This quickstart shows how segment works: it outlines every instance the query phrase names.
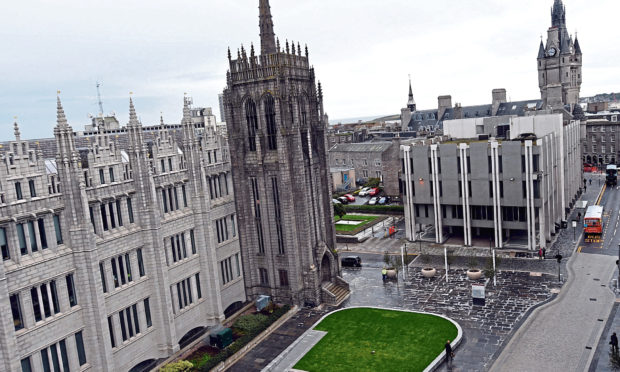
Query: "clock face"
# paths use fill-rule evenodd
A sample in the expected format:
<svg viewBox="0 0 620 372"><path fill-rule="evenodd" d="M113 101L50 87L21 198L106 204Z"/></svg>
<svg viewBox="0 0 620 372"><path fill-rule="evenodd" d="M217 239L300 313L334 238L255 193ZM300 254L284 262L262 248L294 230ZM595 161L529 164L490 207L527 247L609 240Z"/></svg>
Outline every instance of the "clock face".
<svg viewBox="0 0 620 372"><path fill-rule="evenodd" d="M556 49L553 47L548 50L548 55L552 57L555 56L556 52Z"/></svg>

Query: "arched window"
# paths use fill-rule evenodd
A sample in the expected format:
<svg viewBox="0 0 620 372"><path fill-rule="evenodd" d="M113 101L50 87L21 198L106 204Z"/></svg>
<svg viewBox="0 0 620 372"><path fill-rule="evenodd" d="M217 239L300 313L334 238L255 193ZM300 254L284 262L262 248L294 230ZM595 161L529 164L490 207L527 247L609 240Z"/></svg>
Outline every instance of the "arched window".
<svg viewBox="0 0 620 372"><path fill-rule="evenodd" d="M271 95L267 95L264 100L265 116L267 131L268 150L277 150L277 133L276 122L275 105L273 97Z"/></svg>
<svg viewBox="0 0 620 372"><path fill-rule="evenodd" d="M247 127L248 127L248 135L249 151L256 151L256 131L258 126L257 122L256 105L252 99L248 99L245 106Z"/></svg>

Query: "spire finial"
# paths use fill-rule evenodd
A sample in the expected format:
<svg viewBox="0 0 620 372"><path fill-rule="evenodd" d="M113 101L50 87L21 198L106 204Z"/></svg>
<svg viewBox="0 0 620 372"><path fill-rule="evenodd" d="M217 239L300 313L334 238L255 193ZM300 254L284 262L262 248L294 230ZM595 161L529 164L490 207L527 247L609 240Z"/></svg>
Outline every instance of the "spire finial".
<svg viewBox="0 0 620 372"><path fill-rule="evenodd" d="M289 54L290 52L289 43L287 38L286 40L286 53Z"/></svg>
<svg viewBox="0 0 620 372"><path fill-rule="evenodd" d="M231 59L231 53L230 48L229 46L227 52L227 56L230 62Z"/></svg>
<svg viewBox="0 0 620 372"><path fill-rule="evenodd" d="M302 55L302 50L300 46L300 44L298 41L297 45L297 49L299 57L300 56Z"/></svg>
<svg viewBox="0 0 620 372"><path fill-rule="evenodd" d="M294 56L296 53L295 46L295 42L293 41L291 41L292 53Z"/></svg>
<svg viewBox="0 0 620 372"><path fill-rule="evenodd" d="M277 44L277 51L280 52L280 42L278 37L276 42Z"/></svg>
<svg viewBox="0 0 620 372"><path fill-rule="evenodd" d="M138 125L139 123L134 105L132 98L132 92L130 92L130 98L129 105L130 103L129 112L129 125L135 126L133 125Z"/></svg>
<svg viewBox="0 0 620 372"><path fill-rule="evenodd" d="M14 116L14 134L17 141L21 140L20 139L20 132L19 127L17 121L17 116Z"/></svg>
<svg viewBox="0 0 620 372"><path fill-rule="evenodd" d="M276 53L276 49L275 34L273 28L273 22L271 13L270 9L269 0L259 0L259 23L261 43L261 54L272 54Z"/></svg>
<svg viewBox="0 0 620 372"><path fill-rule="evenodd" d="M305 55L307 59L309 56L309 54L307 44L305 44Z"/></svg>
<svg viewBox="0 0 620 372"><path fill-rule="evenodd" d="M164 122L163 116L163 112L160 111L160 123L161 129L163 129L165 125Z"/></svg>

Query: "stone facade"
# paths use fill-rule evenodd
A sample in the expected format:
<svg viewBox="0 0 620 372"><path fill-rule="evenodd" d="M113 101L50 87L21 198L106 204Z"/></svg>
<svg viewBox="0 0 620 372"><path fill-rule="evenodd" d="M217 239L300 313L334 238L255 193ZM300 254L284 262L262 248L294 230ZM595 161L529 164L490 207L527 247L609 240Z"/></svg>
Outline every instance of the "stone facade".
<svg viewBox="0 0 620 372"><path fill-rule="evenodd" d="M307 47L304 54L300 45L287 41L283 51L275 38L269 4L267 0L260 0L260 15L261 55L256 55L252 45L248 54L242 46L234 60L229 52L229 70L227 74L227 87L224 92L224 108L230 143L230 149L240 233L246 291L249 299L254 299L259 295L270 295L274 300L295 304L318 304L324 301L322 283L337 281L339 266L334 253L335 241L330 175L327 164L326 131L320 82L316 87L314 70L309 63Z"/></svg>
<svg viewBox="0 0 620 372"><path fill-rule="evenodd" d="M4 166L0 168L0 242L3 260L0 266L0 371L42 371L59 364L64 370L117 371L137 371L157 360L171 356L192 333L218 324L245 300L237 226L233 205L233 190L227 142L223 134L208 125L199 135L191 116L189 100L185 100L179 140L163 124L149 129L153 139L148 142L130 99L130 121L126 127L107 131L102 124L95 133L86 137L77 135L67 121L59 98L54 142L50 145L56 158L46 158L37 141L23 141L15 123L15 140L1 146L0 155Z"/></svg>
<svg viewBox="0 0 620 372"><path fill-rule="evenodd" d="M583 162L598 166L604 166L608 164L617 164L620 157L620 149L618 145L620 140L620 112L608 112L594 115L587 115L587 120L582 122L582 144Z"/></svg>

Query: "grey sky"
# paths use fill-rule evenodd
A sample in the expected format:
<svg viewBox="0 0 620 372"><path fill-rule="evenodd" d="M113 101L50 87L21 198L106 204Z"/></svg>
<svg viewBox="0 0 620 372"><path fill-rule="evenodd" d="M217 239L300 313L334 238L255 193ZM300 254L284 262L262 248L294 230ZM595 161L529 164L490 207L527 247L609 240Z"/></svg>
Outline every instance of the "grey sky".
<svg viewBox="0 0 620 372"><path fill-rule="evenodd" d="M18 116L23 138L52 137L55 123L55 93L59 88L70 124L78 131L89 122L88 114L97 112L95 83L101 80L105 112L115 111L123 124L127 122L128 92L133 91L138 113L145 125L158 123L161 110L167 122L180 122L183 92L190 93L196 106L212 106L219 116L217 96L224 87L227 67L226 49L229 45L234 53L241 44L258 43L258 0L210 0L206 1L122 0L6 0L0 13L0 140L11 140L13 116ZM415 97L419 108L434 108L438 94L451 94L454 101L466 105L490 102L492 88L506 88L511 99L538 99L536 60L541 33L546 36L553 0L437 0L431 1L409 0L299 0L295 1L271 0L276 35L283 41L288 38L308 44L311 62L324 89L326 110L332 119L397 113L406 102L408 73L412 75ZM584 55L582 96L620 90L617 18L620 13L620 0L565 0L569 32L577 31Z"/></svg>

